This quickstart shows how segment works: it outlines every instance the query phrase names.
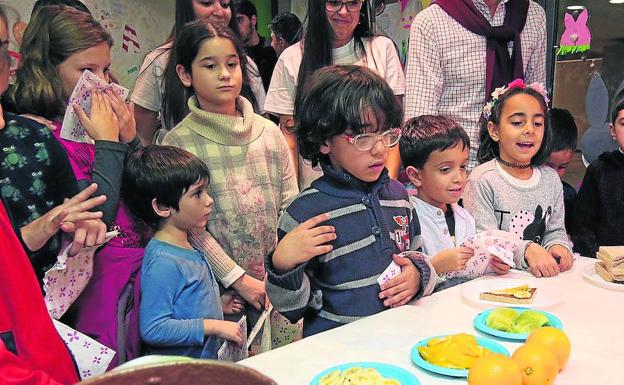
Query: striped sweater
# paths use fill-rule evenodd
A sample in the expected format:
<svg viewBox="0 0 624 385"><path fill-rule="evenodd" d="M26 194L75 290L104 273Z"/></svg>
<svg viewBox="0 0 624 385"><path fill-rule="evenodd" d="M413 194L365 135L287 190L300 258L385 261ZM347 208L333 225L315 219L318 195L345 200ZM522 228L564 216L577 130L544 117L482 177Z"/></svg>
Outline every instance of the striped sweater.
<svg viewBox="0 0 624 385"><path fill-rule="evenodd" d="M302 222L322 213L329 212L331 217L325 224L335 226L337 239L333 241L333 252L316 257L288 272L281 273L272 268L272 254L268 255L266 263L267 276L266 289L272 304L293 323L304 317L304 336L312 335L365 317L382 311L386 308L378 297L380 289L377 279L392 261L392 255L409 250L410 242L415 246L420 232L417 218L413 214L407 193L400 183L390 180L386 170L375 183L365 183L344 172L338 172L324 165L324 175L312 183L311 187L299 194L280 217L278 235L280 240ZM431 269L422 259L411 258L421 274L421 286L416 296L422 296L428 286Z"/></svg>

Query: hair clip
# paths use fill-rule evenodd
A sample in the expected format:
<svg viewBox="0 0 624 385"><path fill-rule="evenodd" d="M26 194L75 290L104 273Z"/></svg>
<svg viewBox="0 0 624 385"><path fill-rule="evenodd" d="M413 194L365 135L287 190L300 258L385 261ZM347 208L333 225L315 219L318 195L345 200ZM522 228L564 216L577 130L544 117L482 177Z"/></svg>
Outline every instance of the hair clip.
<svg viewBox="0 0 624 385"><path fill-rule="evenodd" d="M487 120L490 118L492 111L498 102L501 96L505 94L508 91L515 88L525 89L528 88L532 89L540 94L543 98L546 104L550 102L547 91L543 84L539 82L535 82L527 85L522 79L515 79L506 86L502 86L495 89L491 94L491 98L489 102L484 106L483 111L483 117Z"/></svg>

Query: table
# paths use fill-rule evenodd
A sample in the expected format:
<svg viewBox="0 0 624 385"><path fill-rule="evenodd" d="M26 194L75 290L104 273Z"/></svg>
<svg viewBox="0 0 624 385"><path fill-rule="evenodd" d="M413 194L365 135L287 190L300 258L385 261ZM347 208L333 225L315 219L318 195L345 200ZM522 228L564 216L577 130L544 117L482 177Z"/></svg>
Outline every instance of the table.
<svg viewBox="0 0 624 385"><path fill-rule="evenodd" d="M453 384L466 384L465 379L456 379L436 375L423 370L410 362L410 349L420 340L431 336L464 332L486 336L476 331L472 326L473 318L482 310L463 301L459 285L416 301L413 306L408 305L386 311L323 333L312 336L286 346L239 362L243 365L253 368L272 378L280 385L306 385L320 371L342 363L362 361L373 361L393 364L401 367L416 375L422 385ZM572 344L572 352L566 368L557 377L555 385L577 384L623 385L624 381L623 369L624 360L624 292L611 291L592 285L584 280L581 273L596 260L582 257L575 262L573 269L551 278L540 278L540 284L554 285L562 294L563 302L549 310L561 319ZM504 278L521 278L529 282L536 279L529 272L512 271ZM488 337L497 340L512 353L521 344ZM482 277L478 279L493 279L490 277Z"/></svg>

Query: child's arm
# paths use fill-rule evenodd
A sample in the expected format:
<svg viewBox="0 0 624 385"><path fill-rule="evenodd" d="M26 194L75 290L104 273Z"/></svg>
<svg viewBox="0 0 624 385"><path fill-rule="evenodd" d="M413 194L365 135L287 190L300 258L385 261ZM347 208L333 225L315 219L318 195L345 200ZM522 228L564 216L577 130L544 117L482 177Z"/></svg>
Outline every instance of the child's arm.
<svg viewBox="0 0 624 385"><path fill-rule="evenodd" d="M223 338L227 340L232 341L241 346L243 342L243 338L242 331L240 325L236 322L227 321L210 319L204 319L203 322L204 333L206 336L213 335Z"/></svg>
<svg viewBox="0 0 624 385"><path fill-rule="evenodd" d="M333 246L325 244L336 238L333 226L316 226L329 219L329 214L321 214L299 224L286 211L280 219L280 227L278 231L279 241L275 251L267 256L266 263L267 276L266 281L267 293L274 307L293 323L302 318L307 306L321 306L322 297L314 295L311 291L309 278L305 273L305 269L309 260L319 255L325 254L331 251Z"/></svg>
<svg viewBox="0 0 624 385"><path fill-rule="evenodd" d="M474 250L467 247L459 247L455 248L450 248L441 251L431 258L431 262L437 274L443 274L452 271L457 271L463 269L468 260L474 255Z"/></svg>
<svg viewBox="0 0 624 385"><path fill-rule="evenodd" d="M587 169L577 196L574 208L575 225L571 235L575 251L586 257L595 257L598 250L595 229L606 224L599 224L599 200L598 181L594 172L594 168L591 164Z"/></svg>
<svg viewBox="0 0 624 385"><path fill-rule="evenodd" d="M558 262L560 271L564 271L570 269L573 263L573 257L571 248L569 244L565 226L565 209L563 193L563 187L554 190L555 202L553 207L551 216L547 222L543 242L544 246Z"/></svg>
<svg viewBox="0 0 624 385"><path fill-rule="evenodd" d="M160 258L150 259L144 266L142 270L141 285L140 321L140 334L143 341L149 345L158 346L200 346L204 343L205 331L203 318L183 319L173 319L173 309L175 301L185 285L185 280L176 263L167 257Z"/></svg>

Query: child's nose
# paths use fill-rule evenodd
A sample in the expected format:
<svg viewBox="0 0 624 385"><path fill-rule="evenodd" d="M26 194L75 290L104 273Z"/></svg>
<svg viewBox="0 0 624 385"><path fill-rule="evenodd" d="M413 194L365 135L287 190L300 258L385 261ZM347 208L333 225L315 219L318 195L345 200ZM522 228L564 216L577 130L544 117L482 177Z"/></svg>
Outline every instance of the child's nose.
<svg viewBox="0 0 624 385"><path fill-rule="evenodd" d="M384 144L381 138L378 137L371 151L375 154L385 151L387 147Z"/></svg>

